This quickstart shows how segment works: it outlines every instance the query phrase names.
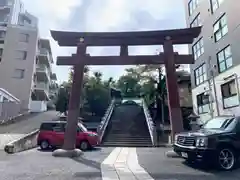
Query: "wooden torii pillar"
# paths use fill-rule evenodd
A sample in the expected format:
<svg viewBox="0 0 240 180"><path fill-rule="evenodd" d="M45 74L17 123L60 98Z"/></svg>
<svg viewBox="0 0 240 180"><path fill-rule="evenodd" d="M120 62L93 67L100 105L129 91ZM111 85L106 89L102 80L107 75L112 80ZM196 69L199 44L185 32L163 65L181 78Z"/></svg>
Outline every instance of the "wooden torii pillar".
<svg viewBox="0 0 240 180"><path fill-rule="evenodd" d="M191 44L194 38L198 37L201 31L201 27L194 28L180 29L174 30L154 31L132 32L122 32L100 33L85 33L71 32L51 31L52 37L57 41L60 46L77 46L77 53L70 56L57 57L57 65L69 65L74 66L74 72L69 107L69 111L67 119L67 126L65 134L65 138L63 148L65 150L70 151L74 150L75 146L76 132L79 113L80 98L82 86L84 65L131 65L154 64L165 64L167 81L168 99L170 122L171 122L172 138L176 132L177 133L183 130L183 124L179 98L177 79L175 67L176 64L193 64L194 60L192 55L180 55L174 52L173 47L174 44ZM128 56L128 46L132 46L136 45L163 45L164 52L159 55L146 55ZM86 48L89 46L120 46L120 56L86 56Z"/></svg>

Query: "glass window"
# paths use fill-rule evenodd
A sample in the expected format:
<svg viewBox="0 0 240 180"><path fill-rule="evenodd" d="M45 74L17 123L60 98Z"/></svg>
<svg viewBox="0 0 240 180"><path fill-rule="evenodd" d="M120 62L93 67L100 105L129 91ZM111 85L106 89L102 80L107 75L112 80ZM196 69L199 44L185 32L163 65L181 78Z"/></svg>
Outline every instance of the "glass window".
<svg viewBox="0 0 240 180"><path fill-rule="evenodd" d="M24 77L25 70L23 69L15 69L13 74L13 78L21 79L25 78Z"/></svg>
<svg viewBox="0 0 240 180"><path fill-rule="evenodd" d="M19 35L19 41L22 42L28 42L29 40L29 34L21 33Z"/></svg>
<svg viewBox="0 0 240 180"><path fill-rule="evenodd" d="M221 84L221 89L223 102L223 106L224 108L228 108L233 107L239 105L238 92L237 93L236 83L235 79L233 80L232 80L222 85Z"/></svg>
<svg viewBox="0 0 240 180"><path fill-rule="evenodd" d="M87 132L87 128L81 123L78 123L78 126L81 131L86 132Z"/></svg>
<svg viewBox="0 0 240 180"><path fill-rule="evenodd" d="M198 114L208 113L210 111L209 96L210 95L207 95L204 93L197 95L197 102L198 110Z"/></svg>
<svg viewBox="0 0 240 180"><path fill-rule="evenodd" d="M198 7L199 3L200 0L190 0L188 4L189 15L193 15L192 14L197 7Z"/></svg>
<svg viewBox="0 0 240 180"><path fill-rule="evenodd" d="M212 12L216 11L224 1L225 0L211 0L211 6Z"/></svg>
<svg viewBox="0 0 240 180"><path fill-rule="evenodd" d="M21 60L26 60L27 56L27 52L26 51L22 51L18 50L16 52L16 59Z"/></svg>
<svg viewBox="0 0 240 180"><path fill-rule="evenodd" d="M3 48L0 48L0 58L2 56L3 52Z"/></svg>
<svg viewBox="0 0 240 180"><path fill-rule="evenodd" d="M214 28L214 34L215 42L217 42L224 36L228 33L228 29L227 24L226 14L224 14L214 25L213 30Z"/></svg>
<svg viewBox="0 0 240 180"><path fill-rule="evenodd" d="M225 129L229 127L230 127L231 124L233 123L233 124L237 122L234 122L235 118L231 117L217 117L215 118L214 118L206 122L203 126L204 129Z"/></svg>
<svg viewBox="0 0 240 180"><path fill-rule="evenodd" d="M219 67L219 71L220 73L226 71L228 68L232 67L233 63L232 62L232 56L231 49L230 45L228 46L223 49L217 54L217 58Z"/></svg>
<svg viewBox="0 0 240 180"><path fill-rule="evenodd" d="M206 67L206 66L207 65L203 64L196 69L195 70L194 72L195 76L195 82L196 86L202 83L207 80Z"/></svg>
<svg viewBox="0 0 240 180"><path fill-rule="evenodd" d="M65 124L61 123L57 123L53 125L53 131L58 132L64 132L65 130Z"/></svg>
<svg viewBox="0 0 240 180"><path fill-rule="evenodd" d="M190 25L191 29L193 27L196 27L201 26L200 13L199 13Z"/></svg>
<svg viewBox="0 0 240 180"><path fill-rule="evenodd" d="M0 31L0 38L3 39L5 38L6 34L6 32L4 31Z"/></svg>
<svg viewBox="0 0 240 180"><path fill-rule="evenodd" d="M202 46L204 46L203 42L203 38L199 39L193 46L192 49L194 57L195 60L199 58L204 52L204 47Z"/></svg>

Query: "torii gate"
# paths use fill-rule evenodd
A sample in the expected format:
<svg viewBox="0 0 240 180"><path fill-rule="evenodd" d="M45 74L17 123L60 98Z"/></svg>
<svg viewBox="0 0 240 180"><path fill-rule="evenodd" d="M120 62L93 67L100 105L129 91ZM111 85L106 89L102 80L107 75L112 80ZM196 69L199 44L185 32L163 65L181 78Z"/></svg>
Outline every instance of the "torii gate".
<svg viewBox="0 0 240 180"><path fill-rule="evenodd" d="M201 27L197 27L193 28L179 29L173 30L130 32L100 32L96 33L92 32L73 32L51 31L52 38L57 41L60 46L70 46L72 47L77 46L77 53L71 56L57 57L57 65L66 65L74 66L73 82L72 84L67 121L67 126L66 128L63 149L67 151L71 151L75 149L76 133L79 111L80 99L83 77L83 70L85 65L131 65L154 64L165 64L167 81L168 99L170 121L171 123L172 136L177 133L183 130L183 124L179 98L177 79L175 71L175 64L193 64L194 60L192 55L180 55L173 50L173 45L182 44L191 44L194 38L198 37L201 31ZM164 52L159 55L140 55L130 56L128 53L128 46L137 46L140 45L163 45ZM120 46L120 56L90 56L86 54L86 48L90 46Z"/></svg>

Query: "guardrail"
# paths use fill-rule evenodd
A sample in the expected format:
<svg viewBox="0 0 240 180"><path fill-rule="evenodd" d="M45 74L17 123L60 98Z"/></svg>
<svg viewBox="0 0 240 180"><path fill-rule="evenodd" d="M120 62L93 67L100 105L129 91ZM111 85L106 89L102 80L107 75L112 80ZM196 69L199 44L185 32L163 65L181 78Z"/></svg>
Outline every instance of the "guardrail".
<svg viewBox="0 0 240 180"><path fill-rule="evenodd" d="M148 108L146 104L144 99L142 99L142 105L144 112L148 127L149 133L150 133L151 139L153 146L157 145L156 144L156 127L152 119Z"/></svg>
<svg viewBox="0 0 240 180"><path fill-rule="evenodd" d="M106 111L104 117L103 115L102 121L101 121L99 126L98 127L97 132L99 136L99 143L101 143L105 132L106 128L108 124L114 108L115 104L115 100L112 100L107 110Z"/></svg>

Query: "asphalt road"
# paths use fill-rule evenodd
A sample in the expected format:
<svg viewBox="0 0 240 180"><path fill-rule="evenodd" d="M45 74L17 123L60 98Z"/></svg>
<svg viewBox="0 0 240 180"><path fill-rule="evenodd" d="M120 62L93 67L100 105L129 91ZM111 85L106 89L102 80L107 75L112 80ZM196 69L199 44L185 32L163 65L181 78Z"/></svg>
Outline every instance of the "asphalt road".
<svg viewBox="0 0 240 180"><path fill-rule="evenodd" d="M101 174L103 170L101 165L105 159L109 157L114 148L97 148L96 150L84 152L84 155L78 158L57 158L53 157L51 152L43 152L35 149L11 155L0 156L0 168L1 180L66 180L70 179L75 180L85 180L89 179L94 180L105 180ZM207 171L202 169L201 167L193 167L185 164L183 160L178 158L168 158L164 155L168 148L137 148L136 152L139 165L153 178L147 178L150 180L240 180L240 168L230 172L223 172L212 169ZM139 173L138 180L146 180L142 171L140 171L138 166L137 171ZM121 162L125 162L120 157ZM106 168L112 169L110 166ZM123 180L127 179L129 178L123 178ZM122 166L118 167L122 169ZM109 180L112 178L106 178Z"/></svg>
<svg viewBox="0 0 240 180"><path fill-rule="evenodd" d="M56 116L57 112L55 111L46 111L48 112L39 113L35 113L30 115L26 117L26 119L20 121L13 124L6 125L4 126L0 126L0 134L4 134L8 133L13 134L26 134L35 130L39 128L41 123L44 121L49 121L58 117Z"/></svg>
<svg viewBox="0 0 240 180"><path fill-rule="evenodd" d="M51 152L43 152L36 149L31 150L11 155L5 156L4 158L0 158L0 179L3 180L102 180L101 173L101 164L106 157L110 154L113 148L105 148L103 149L99 148L92 151L88 151L84 153L84 155L78 158L57 158L53 157Z"/></svg>
<svg viewBox="0 0 240 180"><path fill-rule="evenodd" d="M237 169L230 172L227 172L219 171L213 168L210 169L200 165L190 165L186 163L183 159L179 158L168 158L165 156L165 152L171 149L161 148L143 148L139 149L138 147L137 151L139 163L155 180L239 180L240 178L240 168Z"/></svg>
<svg viewBox="0 0 240 180"><path fill-rule="evenodd" d="M47 111L47 112L31 114L23 118L27 118L22 120L13 124L6 125L0 126L0 150L2 150L6 144L12 141L20 138L26 134L27 134L39 128L41 123L44 121L49 121L57 118L56 113L57 115L56 111Z"/></svg>

